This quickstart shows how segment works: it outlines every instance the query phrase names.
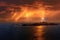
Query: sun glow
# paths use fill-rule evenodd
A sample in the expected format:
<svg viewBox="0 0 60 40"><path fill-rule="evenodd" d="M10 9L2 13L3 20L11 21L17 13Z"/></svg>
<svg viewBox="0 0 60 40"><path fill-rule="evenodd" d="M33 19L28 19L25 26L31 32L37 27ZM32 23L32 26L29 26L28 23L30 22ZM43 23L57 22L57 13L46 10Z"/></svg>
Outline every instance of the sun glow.
<svg viewBox="0 0 60 40"><path fill-rule="evenodd" d="M25 6L26 7L22 6L21 8L21 12L15 13L14 13L12 17L14 20L14 21L18 21L22 18L20 17L25 18L25 20L32 18L31 19L33 18L31 17L36 17L34 16L41 18L42 21L42 18L45 18L45 12L46 10L44 9L46 8L41 5L39 6L38 4L38 7L34 8L35 7L31 7ZM38 16L36 16L36 15L37 15Z"/></svg>
<svg viewBox="0 0 60 40"><path fill-rule="evenodd" d="M39 40L44 40L44 35L45 31L44 33L45 26L37 26L35 29L34 37L35 35L36 37L36 39Z"/></svg>
<svg viewBox="0 0 60 40"><path fill-rule="evenodd" d="M26 22L28 21L31 22L35 21L34 22L36 21L40 22L44 21L47 14L46 11L47 13L46 7L52 7L50 6L45 5L42 3L36 2L31 5L27 5L15 6L21 9L19 10L21 11L13 11L16 9L13 9L9 18L8 19L7 17L8 21L19 22L25 21ZM10 10L10 9L9 8L9 10ZM48 12L49 14L49 11ZM34 18L35 18L35 19L34 20ZM36 19L37 18L39 19ZM6 19L6 21L7 21L7 20Z"/></svg>

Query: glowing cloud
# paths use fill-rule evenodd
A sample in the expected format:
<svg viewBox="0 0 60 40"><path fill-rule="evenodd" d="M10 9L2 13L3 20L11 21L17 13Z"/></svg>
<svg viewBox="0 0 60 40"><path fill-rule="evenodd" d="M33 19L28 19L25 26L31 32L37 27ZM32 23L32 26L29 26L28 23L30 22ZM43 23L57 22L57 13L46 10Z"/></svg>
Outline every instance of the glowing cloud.
<svg viewBox="0 0 60 40"><path fill-rule="evenodd" d="M12 14L8 15L4 14L7 16L7 18L1 18L4 16L2 15L2 17L0 15L0 20L8 21L17 22L40 22L45 21L46 18L49 18L47 19L54 17L57 12L58 14L58 11L55 11L48 9L53 7L49 5L45 5L44 3L40 2L35 2L31 5L26 4L24 5L18 5L20 6L15 5L11 4L13 5L7 5L12 7L10 8L5 9L12 12L10 13ZM18 7L19 10L18 11L14 11L16 10L15 7ZM2 14L5 12L6 11L2 11L1 13L0 11L0 14ZM5 6L6 5L8 4L4 4L0 3ZM8 13L7 12L7 14L8 14ZM55 14L54 15L54 13L55 13ZM8 17L8 16L9 16L10 17Z"/></svg>

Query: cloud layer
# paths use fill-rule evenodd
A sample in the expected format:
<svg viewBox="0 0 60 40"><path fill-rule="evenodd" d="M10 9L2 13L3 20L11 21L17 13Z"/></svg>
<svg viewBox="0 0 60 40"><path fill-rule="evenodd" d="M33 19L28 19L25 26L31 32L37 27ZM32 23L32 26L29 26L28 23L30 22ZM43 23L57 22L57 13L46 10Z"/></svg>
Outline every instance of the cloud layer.
<svg viewBox="0 0 60 40"><path fill-rule="evenodd" d="M47 8L49 11L45 14L47 14L46 18L48 22L49 21L58 22L56 21L60 22L60 15L59 17L60 13L60 0L0 0L0 21L2 18L3 22L4 20L11 17L12 15L12 11L15 12L20 12L21 10L20 6L30 5L29 7L33 7L31 5L34 4L36 1L40 3L43 3L43 5L47 5L48 6ZM51 6L53 7L48 7L50 6ZM35 21L36 21L36 20L35 19Z"/></svg>

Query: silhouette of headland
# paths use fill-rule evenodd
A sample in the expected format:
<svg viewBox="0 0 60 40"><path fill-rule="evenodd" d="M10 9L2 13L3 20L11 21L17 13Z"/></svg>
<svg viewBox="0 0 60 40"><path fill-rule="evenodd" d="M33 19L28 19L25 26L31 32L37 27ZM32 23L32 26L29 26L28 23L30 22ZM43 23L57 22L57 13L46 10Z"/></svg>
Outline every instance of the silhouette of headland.
<svg viewBox="0 0 60 40"><path fill-rule="evenodd" d="M21 25L24 26L34 26L45 25L60 25L56 23L51 23L45 22L41 22L39 23L25 23Z"/></svg>

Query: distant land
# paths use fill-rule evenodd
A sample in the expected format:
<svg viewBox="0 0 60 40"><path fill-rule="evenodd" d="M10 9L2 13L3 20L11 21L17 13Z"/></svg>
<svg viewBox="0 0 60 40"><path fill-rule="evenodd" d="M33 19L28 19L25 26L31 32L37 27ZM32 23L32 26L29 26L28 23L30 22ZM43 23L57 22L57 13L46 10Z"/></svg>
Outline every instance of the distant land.
<svg viewBox="0 0 60 40"><path fill-rule="evenodd" d="M53 23L45 22L33 23L25 23L13 22L0 22L0 24L9 24L21 26L35 26L46 25L60 25L60 23Z"/></svg>
<svg viewBox="0 0 60 40"><path fill-rule="evenodd" d="M24 26L35 26L46 25L59 25L59 23L51 23L45 22L42 22L38 23L16 23L17 25Z"/></svg>

